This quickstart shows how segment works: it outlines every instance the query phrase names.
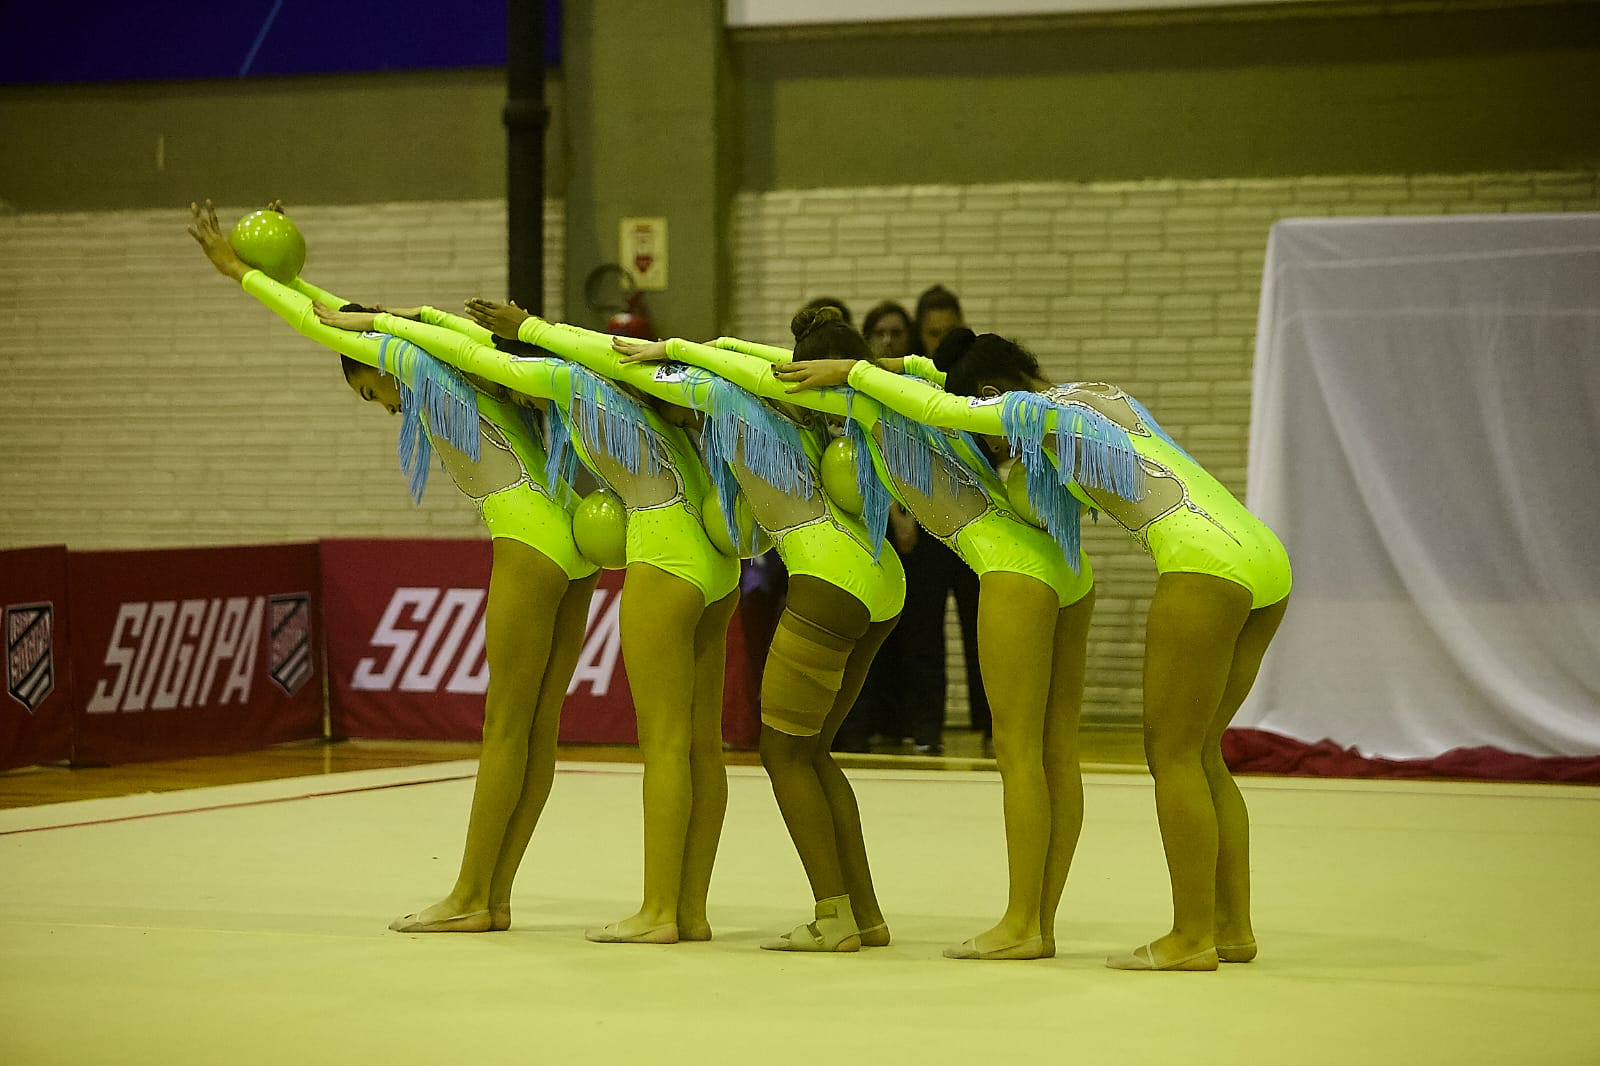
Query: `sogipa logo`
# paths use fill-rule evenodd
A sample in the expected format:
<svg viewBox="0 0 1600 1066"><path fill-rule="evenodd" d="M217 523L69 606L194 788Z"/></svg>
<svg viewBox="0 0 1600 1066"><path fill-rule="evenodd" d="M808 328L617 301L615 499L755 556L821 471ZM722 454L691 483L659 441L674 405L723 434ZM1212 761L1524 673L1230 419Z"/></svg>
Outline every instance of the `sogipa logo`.
<svg viewBox="0 0 1600 1066"><path fill-rule="evenodd" d="M352 690L482 694L488 687L488 668L485 657L484 589L475 588L397 587L368 641L375 654L360 659L351 673ZM580 658L568 688L569 695L586 683L597 698L609 692L620 651L619 595L596 588L588 608L585 639Z"/></svg>
<svg viewBox="0 0 1600 1066"><path fill-rule="evenodd" d="M216 703L248 702L261 643L267 596L122 603L116 615L103 663L114 670L99 677L87 706L88 713L128 712L204 706L212 703L213 690L217 691ZM296 665L284 676L274 676L285 692L292 692L309 674ZM274 598L274 624L281 624L279 602L305 600L304 592Z"/></svg>
<svg viewBox="0 0 1600 1066"><path fill-rule="evenodd" d="M8 693L25 707L29 714L33 714L53 690L54 672L53 645L53 605L49 603L9 605L4 609L4 627L7 654L6 673Z"/></svg>

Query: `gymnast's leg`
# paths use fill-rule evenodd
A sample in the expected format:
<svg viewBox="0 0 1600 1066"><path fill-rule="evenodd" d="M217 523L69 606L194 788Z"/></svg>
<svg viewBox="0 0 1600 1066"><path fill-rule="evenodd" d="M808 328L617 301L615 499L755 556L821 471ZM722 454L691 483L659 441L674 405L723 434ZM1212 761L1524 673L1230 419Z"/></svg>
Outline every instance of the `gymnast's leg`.
<svg viewBox="0 0 1600 1066"><path fill-rule="evenodd" d="M1218 818L1202 756L1206 735L1219 711L1233 663L1234 651L1251 612L1251 593L1244 586L1207 574L1169 572L1160 575L1148 614L1144 679L1144 738L1146 755L1155 784L1157 815L1171 882L1174 924L1168 933L1128 954L1107 959L1107 966L1119 969L1216 969L1215 914L1218 846Z"/></svg>
<svg viewBox="0 0 1600 1066"><path fill-rule="evenodd" d="M1051 802L1051 831L1045 866L1039 925L1047 958L1055 954L1055 917L1082 827L1084 801L1078 739L1085 678L1086 648L1095 595L1093 586L1081 599L1059 611L1054 637L1053 672L1046 711L1044 745L1046 778Z"/></svg>
<svg viewBox="0 0 1600 1066"><path fill-rule="evenodd" d="M493 929L507 929L510 924L510 898L514 879L550 792L554 774L561 711L573 671L581 655L586 632L588 611L599 573L569 583L558 610L553 645L539 689L538 703L529 741L527 766L522 794L511 817L491 881L489 904Z"/></svg>
<svg viewBox="0 0 1600 1066"><path fill-rule="evenodd" d="M693 792L676 915L680 940L709 940L712 934L706 912L706 902L727 804L728 787L723 752L722 716L728 626L740 597L736 590L705 609L695 635L695 680L690 747L690 772Z"/></svg>
<svg viewBox="0 0 1600 1066"><path fill-rule="evenodd" d="M550 659L559 607L570 582L558 564L526 544L506 538L492 540L493 560L485 617L487 657L490 671L481 753L462 861L455 886L445 898L416 914L397 919L389 928L403 932L489 931L492 924L489 909L492 881L513 815L522 798L529 769L530 738L538 710L540 686Z"/></svg>
<svg viewBox="0 0 1600 1066"><path fill-rule="evenodd" d="M1202 759L1218 823L1218 851L1216 881L1215 936L1219 959L1223 962L1249 962L1256 956L1256 943L1250 918L1249 822L1245 803L1221 754L1221 737L1253 685L1265 653L1284 616L1288 598L1252 611L1237 641L1223 699L1206 735Z"/></svg>
<svg viewBox="0 0 1600 1066"><path fill-rule="evenodd" d="M835 842L845 886L864 946L886 946L890 941L890 932L875 894L857 801L850 783L832 756L834 738L851 711L879 650L896 625L898 618L870 624L865 634L856 644L847 662L839 694L822 730L813 763L826 799L833 825Z"/></svg>
<svg viewBox="0 0 1600 1066"><path fill-rule="evenodd" d="M946 952L947 957L965 959L1032 959L1044 955L1039 915L1044 893L1046 859L1051 841L1051 794L1045 771L1045 717L1053 674L1051 668L1059 610L1058 596L1051 586L1029 575L993 570L982 576L979 610L979 638L994 732L995 753L1002 780L1009 881L1007 907L998 924Z"/></svg>
<svg viewBox="0 0 1600 1066"><path fill-rule="evenodd" d="M693 777L690 760L696 670L694 637L706 608L701 590L691 582L644 562L629 564L619 611L622 652L630 681L644 766L644 885L642 907L626 919L586 932L587 939L605 943L675 943L678 939L677 916L693 797Z"/></svg>
<svg viewBox="0 0 1600 1066"><path fill-rule="evenodd" d="M817 920L763 946L774 950L855 951L861 945L846 886L831 809L816 766L822 731L837 701L853 649L870 627L869 608L846 591L811 575L792 576L788 602L779 624L763 675L760 754L780 810L800 858L817 903Z"/></svg>

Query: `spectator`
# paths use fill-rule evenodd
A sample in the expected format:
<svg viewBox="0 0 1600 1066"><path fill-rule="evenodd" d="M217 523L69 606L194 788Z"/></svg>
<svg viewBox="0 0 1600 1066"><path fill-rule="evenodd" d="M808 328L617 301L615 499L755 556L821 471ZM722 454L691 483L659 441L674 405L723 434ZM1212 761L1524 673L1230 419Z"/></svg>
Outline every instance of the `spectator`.
<svg viewBox="0 0 1600 1066"><path fill-rule="evenodd" d="M934 359L939 369L948 371L949 366L938 359L938 348L944 337L953 330L966 325L960 303L953 292L941 285L934 285L925 290L917 300L915 318L916 334L914 351Z"/></svg>
<svg viewBox="0 0 1600 1066"><path fill-rule="evenodd" d="M945 604L952 592L955 596L963 646L969 701L969 721L972 729L981 734L984 755L992 754L992 722L979 664L977 636L978 582L976 574L935 538L922 535L912 523L910 532L917 542L903 560L907 574L908 598L897 637L925 649L930 664L936 655L940 680L939 740L930 740L934 732L926 722L912 732L917 752L927 747L942 752L943 689L946 670L944 635ZM917 300L914 322L913 351L931 356L941 368L936 354L946 334L966 325L958 297L943 285L934 285L923 291Z"/></svg>
<svg viewBox="0 0 1600 1066"><path fill-rule="evenodd" d="M862 333L876 358L902 358L911 353L914 340L913 318L902 305L894 301L883 301L874 306L867 314L863 322Z"/></svg>
<svg viewBox="0 0 1600 1066"><path fill-rule="evenodd" d="M943 623L943 598L932 601L938 582L914 581L909 570L930 554L926 548L917 554L919 538L946 552L933 538L922 538L916 521L896 503L890 509L888 539L907 570L907 608L898 627L879 649L856 705L835 738L835 750L863 752L870 750L874 738L920 753L935 754L942 752L942 723L946 697L944 640L926 640L927 625L905 625L909 615L936 613ZM900 303L884 300L873 307L863 320L863 333L875 358L902 358L912 350L915 332L911 315Z"/></svg>

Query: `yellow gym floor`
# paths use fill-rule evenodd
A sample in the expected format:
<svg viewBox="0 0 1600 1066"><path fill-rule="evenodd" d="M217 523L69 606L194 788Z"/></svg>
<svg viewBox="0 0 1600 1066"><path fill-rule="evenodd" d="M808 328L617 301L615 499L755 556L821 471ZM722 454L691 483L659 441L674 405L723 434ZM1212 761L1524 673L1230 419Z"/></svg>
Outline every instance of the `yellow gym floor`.
<svg viewBox="0 0 1600 1066"><path fill-rule="evenodd" d="M22 806L14 793L0 812L0 1061L8 1064L797 1063L1600 1063L1600 789L1546 785L1241 779L1253 814L1258 962L1204 975L1107 971L1102 958L1163 933L1170 915L1149 779L1141 772L1090 774L1085 831L1060 915L1058 958L1031 962L949 962L940 950L989 926L1004 904L999 776L988 770L914 769L881 761L852 770L894 945L833 958L764 953L757 942L810 917L807 887L759 767L732 766L729 812L711 901L715 941L662 947L588 944L581 930L632 913L640 889L640 768L632 762L564 761L519 881L511 932L409 936L387 932L386 923L443 895L455 873L475 764L456 760Z"/></svg>

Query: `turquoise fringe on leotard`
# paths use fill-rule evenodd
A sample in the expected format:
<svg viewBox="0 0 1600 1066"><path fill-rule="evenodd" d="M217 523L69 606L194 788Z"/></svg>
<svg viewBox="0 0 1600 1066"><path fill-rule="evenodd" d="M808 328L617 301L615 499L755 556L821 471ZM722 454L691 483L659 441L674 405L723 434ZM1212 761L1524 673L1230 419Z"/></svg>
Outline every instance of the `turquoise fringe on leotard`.
<svg viewBox="0 0 1600 1066"><path fill-rule="evenodd" d="M439 436L474 461L481 458L477 390L457 371L410 342L386 334L379 346L378 369L395 377L400 385L402 422L397 447L401 467L409 476L410 490L416 503L422 499L432 464L431 436ZM426 410L426 425L422 416Z"/></svg>
<svg viewBox="0 0 1600 1066"><path fill-rule="evenodd" d="M743 551L753 549L754 529L749 544L741 543L737 522L736 503L739 487L733 464L737 462L780 492L811 499L815 491L815 477L802 440L800 429L751 393L715 375L685 367L683 373L697 376L703 374L707 386L706 423L701 436L707 467L726 521L730 540Z"/></svg>
<svg viewBox="0 0 1600 1066"><path fill-rule="evenodd" d="M1189 458L1193 459L1159 424L1149 410L1139 401L1124 392L1123 396L1145 426L1158 437Z"/></svg>
<svg viewBox="0 0 1600 1066"><path fill-rule="evenodd" d="M620 390L611 382L577 365L572 365L573 404L581 404L576 416L582 419L585 438L592 443L603 440L605 453L619 462L633 475L646 470L652 477L662 469L663 461L657 450L656 435L650 431L648 416L640 403Z"/></svg>
<svg viewBox="0 0 1600 1066"><path fill-rule="evenodd" d="M1075 573L1081 545L1080 502L1066 487L1072 482L1107 490L1132 503L1140 499L1142 478L1137 456L1125 429L1096 412L1056 403L1043 394L1030 392L1008 392L1002 404L1001 421L1008 441L1024 465L1030 506L1044 519L1047 530L1062 548ZM1054 449L1058 461L1052 462L1044 440L1051 414L1055 414Z"/></svg>
<svg viewBox="0 0 1600 1066"><path fill-rule="evenodd" d="M862 518L872 548L875 562L879 560L886 537L888 517L892 496L880 477L872 460L873 449L862 426L847 414L844 432L854 446L854 471L856 488L862 499Z"/></svg>

